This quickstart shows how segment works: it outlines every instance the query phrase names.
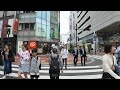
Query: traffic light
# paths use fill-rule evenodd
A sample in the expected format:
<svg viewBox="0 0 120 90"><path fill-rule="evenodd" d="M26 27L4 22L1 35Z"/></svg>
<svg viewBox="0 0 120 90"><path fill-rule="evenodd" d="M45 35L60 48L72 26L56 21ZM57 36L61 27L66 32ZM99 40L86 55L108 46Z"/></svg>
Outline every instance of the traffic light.
<svg viewBox="0 0 120 90"><path fill-rule="evenodd" d="M7 33L9 36L10 32L10 28L7 29Z"/></svg>

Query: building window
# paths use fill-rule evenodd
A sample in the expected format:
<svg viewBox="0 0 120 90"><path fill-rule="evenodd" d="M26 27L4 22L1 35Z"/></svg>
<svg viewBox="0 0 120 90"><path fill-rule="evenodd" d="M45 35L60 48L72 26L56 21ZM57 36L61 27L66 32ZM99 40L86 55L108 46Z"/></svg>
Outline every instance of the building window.
<svg viewBox="0 0 120 90"><path fill-rule="evenodd" d="M42 23L42 20L40 18L36 18L36 22L38 23Z"/></svg>
<svg viewBox="0 0 120 90"><path fill-rule="evenodd" d="M35 23L30 23L30 30L35 30Z"/></svg>
<svg viewBox="0 0 120 90"><path fill-rule="evenodd" d="M79 18L83 11L81 11L77 18Z"/></svg>
<svg viewBox="0 0 120 90"><path fill-rule="evenodd" d="M37 11L36 16L36 17L41 19L42 17L42 12L41 11Z"/></svg>
<svg viewBox="0 0 120 90"><path fill-rule="evenodd" d="M29 23L25 23L25 30L29 30Z"/></svg>
<svg viewBox="0 0 120 90"><path fill-rule="evenodd" d="M48 21L47 20L47 25L50 26L50 22Z"/></svg>
<svg viewBox="0 0 120 90"><path fill-rule="evenodd" d="M18 29L18 30L22 30L23 29L23 25L24 24L20 23Z"/></svg>
<svg viewBox="0 0 120 90"><path fill-rule="evenodd" d="M50 21L50 11L47 11L47 21Z"/></svg>
<svg viewBox="0 0 120 90"><path fill-rule="evenodd" d="M90 15L78 28L78 29L86 23L90 18Z"/></svg>
<svg viewBox="0 0 120 90"><path fill-rule="evenodd" d="M42 11L42 19L45 20L47 19L47 12L46 11Z"/></svg>
<svg viewBox="0 0 120 90"><path fill-rule="evenodd" d="M46 20L42 20L42 24L46 25Z"/></svg>
<svg viewBox="0 0 120 90"><path fill-rule="evenodd" d="M50 26L47 26L47 39L50 39Z"/></svg>
<svg viewBox="0 0 120 90"><path fill-rule="evenodd" d="M41 32L43 37L46 37L46 25L43 25L42 23L42 28Z"/></svg>
<svg viewBox="0 0 120 90"><path fill-rule="evenodd" d="M79 23L85 16L88 12L87 10L85 13L78 22Z"/></svg>

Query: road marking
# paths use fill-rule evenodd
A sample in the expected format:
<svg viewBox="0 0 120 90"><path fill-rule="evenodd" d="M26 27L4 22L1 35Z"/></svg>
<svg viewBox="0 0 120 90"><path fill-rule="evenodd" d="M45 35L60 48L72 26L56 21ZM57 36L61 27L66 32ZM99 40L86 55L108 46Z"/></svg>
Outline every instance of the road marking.
<svg viewBox="0 0 120 90"><path fill-rule="evenodd" d="M101 79L102 78L102 74L99 74L95 75L91 75L77 76L60 76L60 79ZM50 76L49 75L47 76L40 75L39 79L50 79ZM18 77L18 74L16 73L11 73L12 77ZM0 70L0 74L3 74L2 70L1 72ZM30 75L28 75L28 78L30 78ZM23 73L22 76L23 77L24 77ZM0 79L2 79L1 77Z"/></svg>
<svg viewBox="0 0 120 90"><path fill-rule="evenodd" d="M64 73L83 73L96 72L102 72L104 70L102 69L95 69L91 70L63 70ZM40 70L40 73L49 73L49 70ZM12 70L17 71L18 71L18 68L12 68Z"/></svg>

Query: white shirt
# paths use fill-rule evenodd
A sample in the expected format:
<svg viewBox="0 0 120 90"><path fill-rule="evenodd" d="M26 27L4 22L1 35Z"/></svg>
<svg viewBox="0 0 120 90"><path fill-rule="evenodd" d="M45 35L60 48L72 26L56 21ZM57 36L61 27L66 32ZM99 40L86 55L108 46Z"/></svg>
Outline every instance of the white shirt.
<svg viewBox="0 0 120 90"><path fill-rule="evenodd" d="M29 64L30 54L28 50L27 50L24 52L22 51L19 53L22 58L21 60L21 64Z"/></svg>
<svg viewBox="0 0 120 90"><path fill-rule="evenodd" d="M61 52L61 57L63 58L67 58L68 52L68 50L66 49L62 49Z"/></svg>
<svg viewBox="0 0 120 90"><path fill-rule="evenodd" d="M112 56L114 59L114 64L117 65L116 59L115 56L109 54L105 54L102 59L103 65L103 71L106 72L107 72L116 79L120 79L120 78L117 74L113 72L111 68L112 68L113 64L113 61Z"/></svg>

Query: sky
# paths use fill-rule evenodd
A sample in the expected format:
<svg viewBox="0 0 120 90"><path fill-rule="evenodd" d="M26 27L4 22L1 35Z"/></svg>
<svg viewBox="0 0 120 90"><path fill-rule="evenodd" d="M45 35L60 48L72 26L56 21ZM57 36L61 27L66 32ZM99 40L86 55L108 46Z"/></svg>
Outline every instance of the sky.
<svg viewBox="0 0 120 90"><path fill-rule="evenodd" d="M70 11L60 11L60 34L67 34L69 31L69 19Z"/></svg>

